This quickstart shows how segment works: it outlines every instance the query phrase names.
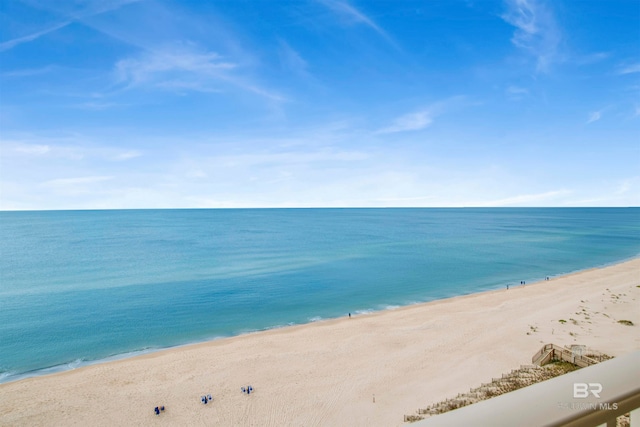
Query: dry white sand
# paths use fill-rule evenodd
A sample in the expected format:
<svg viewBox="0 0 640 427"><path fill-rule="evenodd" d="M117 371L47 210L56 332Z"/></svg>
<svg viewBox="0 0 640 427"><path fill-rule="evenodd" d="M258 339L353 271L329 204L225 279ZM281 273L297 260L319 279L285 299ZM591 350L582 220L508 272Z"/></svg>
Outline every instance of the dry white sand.
<svg viewBox="0 0 640 427"><path fill-rule="evenodd" d="M355 426L390 426L402 424L404 414L414 414L416 409L457 394L530 361L533 354L546 342L560 345L583 344L614 356L640 349L640 258L613 266L582 272L534 284L460 297L370 314L262 332L169 350L46 376L0 385L0 425L35 425L84 426L90 425ZM214 401L206 406L200 402L200 395L213 394ZM166 405L166 411L157 417L152 411L156 405ZM249 384L256 390L250 395L243 394L240 388ZM617 320L631 320L636 326L621 325Z"/></svg>

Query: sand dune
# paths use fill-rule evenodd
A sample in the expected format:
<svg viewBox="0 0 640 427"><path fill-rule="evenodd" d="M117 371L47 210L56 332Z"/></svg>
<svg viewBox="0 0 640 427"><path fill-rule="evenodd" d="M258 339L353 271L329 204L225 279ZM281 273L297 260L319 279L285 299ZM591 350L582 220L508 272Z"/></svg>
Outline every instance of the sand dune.
<svg viewBox="0 0 640 427"><path fill-rule="evenodd" d="M402 424L404 414L414 413L417 408L457 394L530 361L531 356L545 343L552 342L560 345L583 344L614 356L640 349L640 258L612 266L582 272L534 284L455 298L375 313L262 332L158 352L128 359L0 385L0 425L105 425L342 426L390 426ZM205 406L200 401L200 395L211 393L215 400ZM157 417L152 410L157 405L166 405L166 411ZM239 388L251 384L255 389L251 395L243 394ZM631 320L635 326L622 325L618 320Z"/></svg>

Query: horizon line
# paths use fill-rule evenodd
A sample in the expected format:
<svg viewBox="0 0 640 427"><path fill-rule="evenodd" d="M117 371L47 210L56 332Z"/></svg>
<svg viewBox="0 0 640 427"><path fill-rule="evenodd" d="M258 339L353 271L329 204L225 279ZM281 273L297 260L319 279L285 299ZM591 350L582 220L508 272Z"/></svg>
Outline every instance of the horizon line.
<svg viewBox="0 0 640 427"><path fill-rule="evenodd" d="M19 212L80 212L85 211L89 212L94 211L140 211L163 210L320 210L339 209L344 210L351 209L368 210L395 209L635 209L640 208L640 206L381 206L377 207L365 206L313 206L309 207L299 206L290 206L288 207L173 207L151 208L71 208L49 209L0 209L0 213Z"/></svg>

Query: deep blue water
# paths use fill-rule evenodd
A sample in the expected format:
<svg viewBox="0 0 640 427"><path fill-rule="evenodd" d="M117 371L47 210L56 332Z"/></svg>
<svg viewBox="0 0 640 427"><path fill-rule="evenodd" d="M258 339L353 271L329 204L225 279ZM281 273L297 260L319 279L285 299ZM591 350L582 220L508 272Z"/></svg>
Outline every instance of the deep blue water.
<svg viewBox="0 0 640 427"><path fill-rule="evenodd" d="M0 212L0 381L8 381L29 375L56 371L128 353L156 349L274 327L476 292L616 262L640 255L640 208L539 208L508 209L295 209Z"/></svg>

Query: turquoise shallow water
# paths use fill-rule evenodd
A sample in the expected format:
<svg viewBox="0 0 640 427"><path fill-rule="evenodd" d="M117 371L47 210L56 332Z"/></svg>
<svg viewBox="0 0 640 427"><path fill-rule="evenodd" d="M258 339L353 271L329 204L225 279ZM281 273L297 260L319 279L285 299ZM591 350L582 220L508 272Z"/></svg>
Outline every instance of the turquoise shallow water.
<svg viewBox="0 0 640 427"><path fill-rule="evenodd" d="M640 208L580 209L515 209L295 209L0 212L0 382L66 369L113 357L292 324L492 289L624 260L640 255Z"/></svg>

